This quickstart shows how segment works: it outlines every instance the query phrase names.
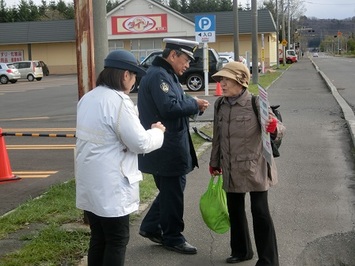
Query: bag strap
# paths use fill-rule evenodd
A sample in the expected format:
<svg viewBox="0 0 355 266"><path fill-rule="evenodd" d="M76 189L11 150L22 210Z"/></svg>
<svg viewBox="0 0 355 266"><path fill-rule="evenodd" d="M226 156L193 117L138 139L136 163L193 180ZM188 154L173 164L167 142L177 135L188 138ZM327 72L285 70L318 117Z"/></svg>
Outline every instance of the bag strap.
<svg viewBox="0 0 355 266"><path fill-rule="evenodd" d="M224 96L219 97L216 101L217 103L216 112L217 110L217 114L220 108L222 103L222 101L224 98Z"/></svg>
<svg viewBox="0 0 355 266"><path fill-rule="evenodd" d="M258 109L256 105L256 96L254 95L252 95L252 105L255 115L256 115L259 126L261 129L261 125L259 119L259 114Z"/></svg>

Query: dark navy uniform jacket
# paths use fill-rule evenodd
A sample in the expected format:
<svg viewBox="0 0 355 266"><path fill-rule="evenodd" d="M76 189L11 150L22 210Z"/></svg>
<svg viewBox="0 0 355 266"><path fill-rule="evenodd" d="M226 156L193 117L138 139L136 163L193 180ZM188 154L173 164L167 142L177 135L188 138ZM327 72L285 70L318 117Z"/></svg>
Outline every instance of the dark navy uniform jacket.
<svg viewBox="0 0 355 266"><path fill-rule="evenodd" d="M196 154L194 149L189 131L189 116L197 114L199 111L196 100L186 95L185 94L171 65L161 57L156 57L152 63L152 65L148 70L146 75L141 80L138 93L138 107L140 120L145 129L150 129L152 124L160 121L166 128L163 146L157 150L147 154L139 155L138 159L139 165L139 170L145 173L164 176L175 176L184 175L192 171L194 167L198 165Z"/></svg>

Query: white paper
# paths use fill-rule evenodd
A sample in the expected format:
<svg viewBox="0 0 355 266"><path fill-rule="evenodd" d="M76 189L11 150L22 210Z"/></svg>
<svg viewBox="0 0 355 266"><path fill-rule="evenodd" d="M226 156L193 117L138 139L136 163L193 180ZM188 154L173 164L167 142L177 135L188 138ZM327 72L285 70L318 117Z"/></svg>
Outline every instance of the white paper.
<svg viewBox="0 0 355 266"><path fill-rule="evenodd" d="M258 84L259 96L260 113L261 125L261 130L263 146L263 155L267 161L271 166L272 162L272 150L270 138L270 133L266 132L265 128L265 124L266 122L269 118L269 112L268 108L269 104L268 99L268 95L266 91L262 86Z"/></svg>

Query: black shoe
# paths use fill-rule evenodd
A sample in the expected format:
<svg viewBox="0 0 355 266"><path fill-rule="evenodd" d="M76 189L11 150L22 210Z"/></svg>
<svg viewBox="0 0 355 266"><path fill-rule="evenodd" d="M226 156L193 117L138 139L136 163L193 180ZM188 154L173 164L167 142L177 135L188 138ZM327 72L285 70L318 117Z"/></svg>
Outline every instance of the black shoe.
<svg viewBox="0 0 355 266"><path fill-rule="evenodd" d="M139 233L139 234L145 238L147 238L153 242L155 243L162 244L162 235L158 233L151 233L140 230Z"/></svg>
<svg viewBox="0 0 355 266"><path fill-rule="evenodd" d="M251 260L253 256L243 257L232 256L226 259L227 264L228 263L239 263L247 260Z"/></svg>
<svg viewBox="0 0 355 266"><path fill-rule="evenodd" d="M179 245L173 246L168 246L164 245L165 248L169 250L184 254L195 254L197 253L197 249L193 246L188 243L189 242L185 242Z"/></svg>

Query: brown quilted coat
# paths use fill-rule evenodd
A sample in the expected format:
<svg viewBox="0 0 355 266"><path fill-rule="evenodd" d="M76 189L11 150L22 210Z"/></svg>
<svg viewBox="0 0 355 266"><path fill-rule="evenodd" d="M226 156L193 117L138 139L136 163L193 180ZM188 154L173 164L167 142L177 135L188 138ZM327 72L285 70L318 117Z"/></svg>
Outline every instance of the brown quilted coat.
<svg viewBox="0 0 355 266"><path fill-rule="evenodd" d="M217 111L218 100L214 107L214 125L212 149L210 160L210 166L222 168L223 176L224 188L226 192L236 192L240 193L254 191L266 191L278 181L276 164L273 157L271 166L268 164L262 153L263 150L262 145L261 133L257 118L253 110L251 99L251 94L247 89L237 100L233 106L223 99ZM285 128L282 123L278 123L277 132L277 138L281 138L285 132ZM257 100L257 106L259 109L259 101ZM273 115L270 107L269 112Z"/></svg>

